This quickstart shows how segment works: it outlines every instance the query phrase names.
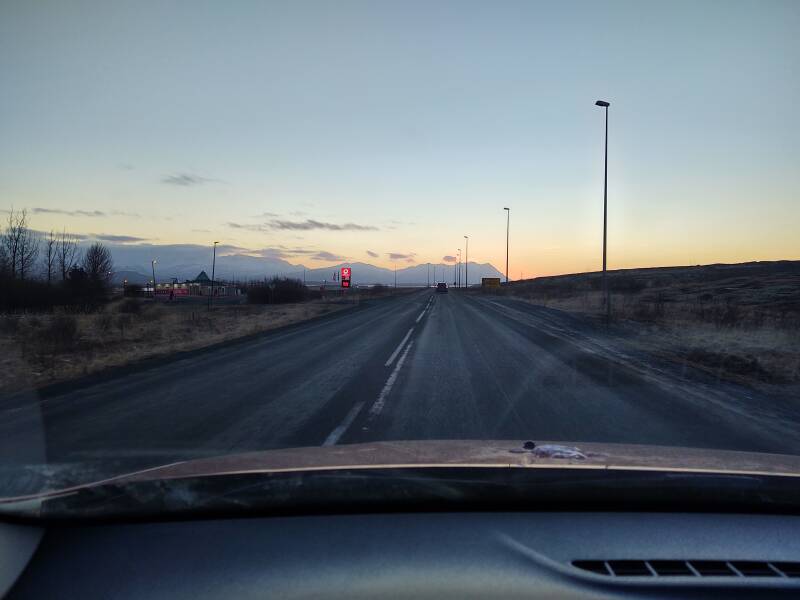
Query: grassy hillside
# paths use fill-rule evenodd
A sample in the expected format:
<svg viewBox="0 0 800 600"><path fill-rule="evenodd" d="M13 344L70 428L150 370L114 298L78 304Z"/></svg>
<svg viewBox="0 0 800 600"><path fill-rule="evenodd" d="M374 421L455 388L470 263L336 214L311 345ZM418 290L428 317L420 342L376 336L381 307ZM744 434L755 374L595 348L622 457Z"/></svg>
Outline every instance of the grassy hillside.
<svg viewBox="0 0 800 600"><path fill-rule="evenodd" d="M638 346L684 364L690 364L727 378L758 384L795 384L800 382L800 260L621 270L609 272L612 326L628 334ZM523 280L505 285L496 293L514 296L533 303L582 314L591 319L602 320L604 313L601 273L595 272Z"/></svg>

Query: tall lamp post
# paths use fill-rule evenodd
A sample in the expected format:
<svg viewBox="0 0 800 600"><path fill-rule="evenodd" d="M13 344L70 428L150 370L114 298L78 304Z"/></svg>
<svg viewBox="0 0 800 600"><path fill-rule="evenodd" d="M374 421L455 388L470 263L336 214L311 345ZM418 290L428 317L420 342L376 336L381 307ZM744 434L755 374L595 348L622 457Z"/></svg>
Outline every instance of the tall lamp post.
<svg viewBox="0 0 800 600"><path fill-rule="evenodd" d="M457 257L458 255L457 264L456 281L456 285L459 289L461 286L461 251L460 247L457 251Z"/></svg>
<svg viewBox="0 0 800 600"><path fill-rule="evenodd" d="M151 265L153 280L153 298L155 302L156 294L156 282L154 266L157 262L156 258L151 260Z"/></svg>
<svg viewBox="0 0 800 600"><path fill-rule="evenodd" d="M504 207L504 209L507 213L507 227L506 262L506 268L505 270L506 280L507 285L509 280L508 274L509 270L509 239L510 217L510 207Z"/></svg>
<svg viewBox="0 0 800 600"><path fill-rule="evenodd" d="M469 236L465 235L464 237L466 241L465 250L465 288L468 288L469 283L468 276L468 263L469 265L468 256L468 248Z"/></svg>
<svg viewBox="0 0 800 600"><path fill-rule="evenodd" d="M211 285L211 294L209 298L209 309L213 308L213 300L215 289L215 265L216 247L219 242L214 240L213 245L212 272Z"/></svg>
<svg viewBox="0 0 800 600"><path fill-rule="evenodd" d="M605 148L604 171L604 204L603 227L603 246L602 269L602 277L606 309L606 322L609 323L611 315L610 294L607 275L607 176L608 154L608 110L610 103L606 101L599 100L594 104L605 109Z"/></svg>

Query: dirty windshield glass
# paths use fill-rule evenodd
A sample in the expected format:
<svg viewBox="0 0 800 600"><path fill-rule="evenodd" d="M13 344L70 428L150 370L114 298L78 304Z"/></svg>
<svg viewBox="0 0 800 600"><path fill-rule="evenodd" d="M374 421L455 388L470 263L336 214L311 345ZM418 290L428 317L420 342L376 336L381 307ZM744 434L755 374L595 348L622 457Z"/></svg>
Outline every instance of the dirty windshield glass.
<svg viewBox="0 0 800 600"><path fill-rule="evenodd" d="M246 2L3 2L0 18L0 498L27 496L182 462L234 470L244 464L304 469L333 462L386 461L389 447L395 462L470 462L486 447L578 463L594 452L625 457L698 457L713 451L800 455L800 4L793 2Z"/></svg>

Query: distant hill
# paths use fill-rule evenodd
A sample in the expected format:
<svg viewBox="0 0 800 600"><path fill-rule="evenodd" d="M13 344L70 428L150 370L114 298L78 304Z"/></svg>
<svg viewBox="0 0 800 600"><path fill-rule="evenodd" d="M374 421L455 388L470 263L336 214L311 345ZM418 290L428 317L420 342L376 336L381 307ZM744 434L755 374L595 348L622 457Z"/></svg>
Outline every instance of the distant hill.
<svg viewBox="0 0 800 600"><path fill-rule="evenodd" d="M114 282L120 285L124 278L133 283L145 283L151 279L151 261L155 259L156 279L160 281L194 279L201 270L212 275L212 251L209 247L190 244L160 245L144 244L107 244L112 254L115 268ZM351 267L353 273L352 280L354 285L375 284L394 285L396 271L362 262L344 263L323 267L309 268L301 264L293 264L283 259L255 256L218 250L216 261L215 277L220 280L259 280L276 276L283 276L304 279L310 284L330 282L343 266ZM429 267L426 263L397 269L397 285L425 285L429 279ZM469 262L469 279L471 284L479 284L481 277L502 277L501 273L491 264ZM430 264L430 281L445 281L452 284L455 274L453 264Z"/></svg>
<svg viewBox="0 0 800 600"><path fill-rule="evenodd" d="M128 284L143 285L148 282L151 277L149 277L145 274L137 271L127 270L121 270L113 272L112 283L115 285L122 285L126 280Z"/></svg>
<svg viewBox="0 0 800 600"><path fill-rule="evenodd" d="M742 306L762 306L781 313L786 317L793 315L800 316L800 261L762 261L746 263L626 269L607 272L610 291L614 294L628 296L630 306L636 305L631 299L636 298L644 302L667 303L718 303ZM602 289L602 272L591 272L538 278L512 282L503 288L511 294L553 300L576 298L594 293L600 294Z"/></svg>
<svg viewBox="0 0 800 600"><path fill-rule="evenodd" d="M779 261L754 261L742 263L718 263L706 265L654 267L608 270L609 282L639 281L646 287L657 285L668 285L674 283L699 281L708 282L740 277L766 276L773 275L800 275L800 261L783 260ZM587 272L550 276L514 281L508 284L513 287L560 285L583 282L600 281L602 277L602 271Z"/></svg>

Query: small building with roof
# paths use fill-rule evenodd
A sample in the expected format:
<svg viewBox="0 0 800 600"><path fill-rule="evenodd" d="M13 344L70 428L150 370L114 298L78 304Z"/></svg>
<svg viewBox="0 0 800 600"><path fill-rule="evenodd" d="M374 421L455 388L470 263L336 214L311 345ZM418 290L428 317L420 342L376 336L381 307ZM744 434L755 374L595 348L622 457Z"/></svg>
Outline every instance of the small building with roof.
<svg viewBox="0 0 800 600"><path fill-rule="evenodd" d="M194 279L178 283L175 279L171 282L159 283L156 286L156 295L160 297L167 296L210 296L213 290L214 296L224 296L239 295L240 291L239 287L228 282L215 281L212 287L212 281L203 269Z"/></svg>

